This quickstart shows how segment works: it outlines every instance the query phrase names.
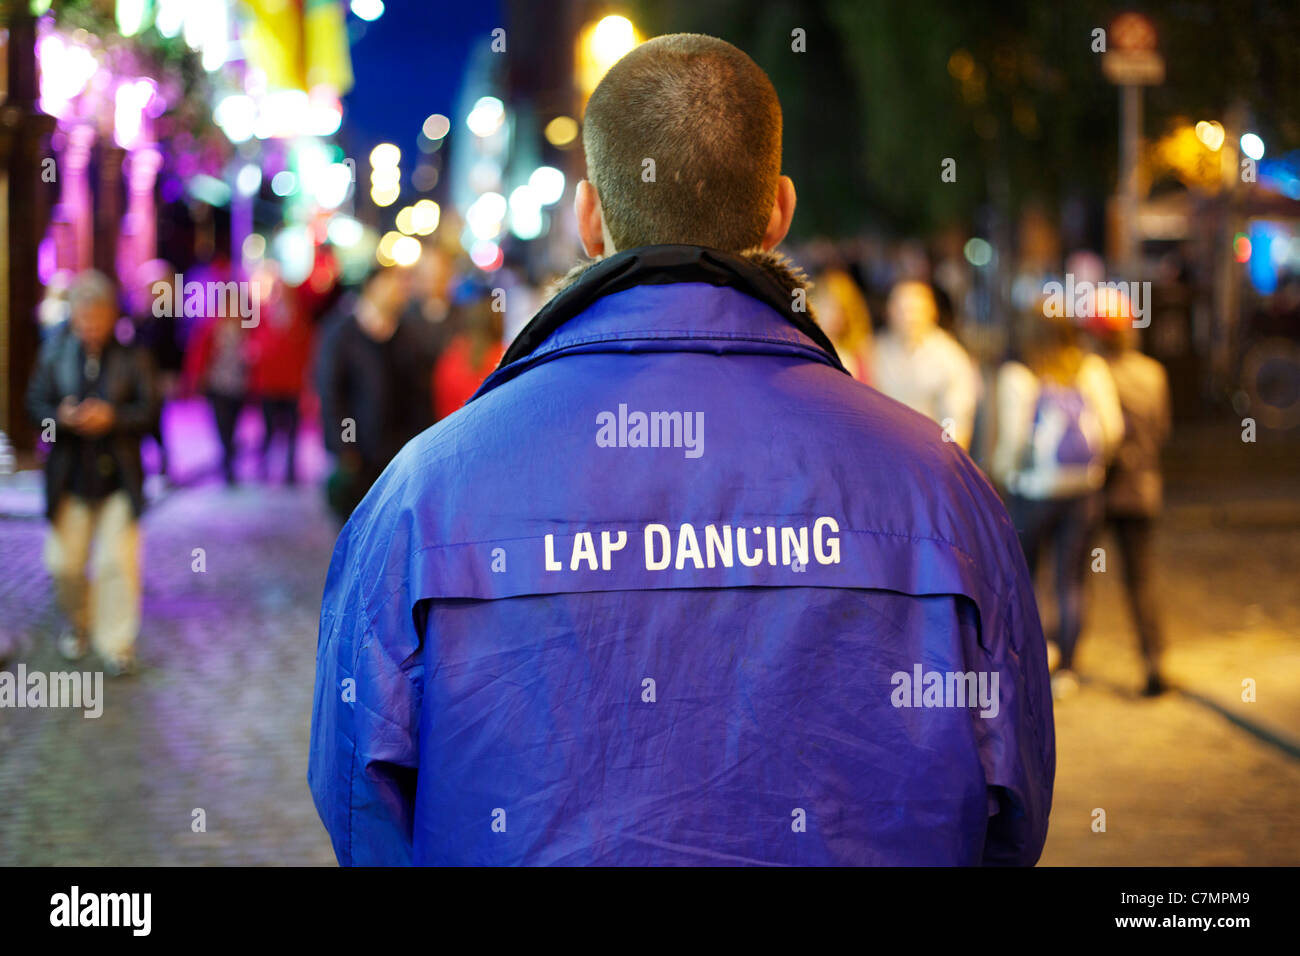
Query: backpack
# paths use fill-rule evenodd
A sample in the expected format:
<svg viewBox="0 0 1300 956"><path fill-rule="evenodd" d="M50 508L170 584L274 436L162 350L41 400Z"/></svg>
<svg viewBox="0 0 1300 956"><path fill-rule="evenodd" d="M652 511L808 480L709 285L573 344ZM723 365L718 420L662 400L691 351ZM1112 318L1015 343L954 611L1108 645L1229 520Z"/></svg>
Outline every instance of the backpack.
<svg viewBox="0 0 1300 956"><path fill-rule="evenodd" d="M1092 479L1105 464L1100 423L1079 388L1041 381L1026 452L1023 471L1054 475L1058 478L1057 493L1073 493L1075 488L1092 484Z"/></svg>

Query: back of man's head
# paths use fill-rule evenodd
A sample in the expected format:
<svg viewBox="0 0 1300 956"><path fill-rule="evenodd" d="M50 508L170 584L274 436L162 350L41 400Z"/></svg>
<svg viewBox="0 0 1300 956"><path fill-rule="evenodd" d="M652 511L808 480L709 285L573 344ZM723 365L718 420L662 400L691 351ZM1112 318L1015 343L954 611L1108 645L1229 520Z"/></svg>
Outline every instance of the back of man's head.
<svg viewBox="0 0 1300 956"><path fill-rule="evenodd" d="M654 38L631 51L611 68L591 96L585 112L584 139L589 177L599 196L610 240L617 249L653 244L677 243L703 245L734 252L760 245L776 200L781 160L782 112L775 91L766 74L744 53L727 42L703 35L675 34Z"/></svg>

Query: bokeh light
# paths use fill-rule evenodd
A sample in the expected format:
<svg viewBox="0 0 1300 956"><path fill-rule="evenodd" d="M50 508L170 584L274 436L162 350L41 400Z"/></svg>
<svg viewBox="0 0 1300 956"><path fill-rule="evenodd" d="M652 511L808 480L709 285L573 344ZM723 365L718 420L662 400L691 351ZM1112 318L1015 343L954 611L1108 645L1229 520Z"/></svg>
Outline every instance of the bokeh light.
<svg viewBox="0 0 1300 956"><path fill-rule="evenodd" d="M393 245L391 254L395 263L400 266L412 266L419 260L422 249L419 240L411 236L401 236Z"/></svg>
<svg viewBox="0 0 1300 956"><path fill-rule="evenodd" d="M547 124L544 130L544 135L548 143L556 147L562 148L571 144L577 137L579 130L578 123L571 117L563 115L554 118Z"/></svg>
<svg viewBox="0 0 1300 956"><path fill-rule="evenodd" d="M450 131L450 119L444 115L437 112L427 117L422 126L422 132L427 139L434 141L442 139Z"/></svg>
<svg viewBox="0 0 1300 956"><path fill-rule="evenodd" d="M993 248L987 240L977 237L972 237L964 246L963 253L967 261L973 266L982 267L989 265L993 257Z"/></svg>
<svg viewBox="0 0 1300 956"><path fill-rule="evenodd" d="M489 137L497 131L503 124L505 116L504 104L496 97L487 96L479 99L466 119L466 123L471 132L481 138Z"/></svg>
<svg viewBox="0 0 1300 956"><path fill-rule="evenodd" d="M412 221L416 235L429 235L437 229L440 219L441 210L438 204L431 200L423 199L416 202L412 208Z"/></svg>
<svg viewBox="0 0 1300 956"><path fill-rule="evenodd" d="M394 143L380 143L373 148L369 156L371 167L377 168L395 167L400 163L401 151Z"/></svg>
<svg viewBox="0 0 1300 956"><path fill-rule="evenodd" d="M565 178L563 173L554 167L543 166L536 169L530 176L528 185L536 197L538 203L544 206L553 204L559 201L563 194L565 186Z"/></svg>
<svg viewBox="0 0 1300 956"><path fill-rule="evenodd" d="M1198 139L1211 151L1216 151L1220 149L1225 139L1225 131L1220 123L1212 121L1201 121L1196 124L1195 131Z"/></svg>
<svg viewBox="0 0 1300 956"><path fill-rule="evenodd" d="M351 0L350 8L353 14L364 21L371 22L377 20L385 12L385 5L382 0Z"/></svg>

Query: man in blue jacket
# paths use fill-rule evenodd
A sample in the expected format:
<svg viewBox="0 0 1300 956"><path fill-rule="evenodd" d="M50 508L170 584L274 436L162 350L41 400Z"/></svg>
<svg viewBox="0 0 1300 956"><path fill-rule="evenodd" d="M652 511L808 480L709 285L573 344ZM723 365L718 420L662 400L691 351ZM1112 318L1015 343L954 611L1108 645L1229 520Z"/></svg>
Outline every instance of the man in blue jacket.
<svg viewBox="0 0 1300 956"><path fill-rule="evenodd" d="M794 185L780 173L781 109L767 76L740 50L710 37L674 34L644 43L611 69L588 103L583 134L590 179L579 184L575 203L584 248L597 262L575 272L522 332L471 402L406 445L340 533L322 606L309 783L341 864L1033 864L1044 843L1056 756L1044 641L1017 536L988 481L936 424L851 379L808 314L802 277L772 251L787 233L795 205Z"/></svg>

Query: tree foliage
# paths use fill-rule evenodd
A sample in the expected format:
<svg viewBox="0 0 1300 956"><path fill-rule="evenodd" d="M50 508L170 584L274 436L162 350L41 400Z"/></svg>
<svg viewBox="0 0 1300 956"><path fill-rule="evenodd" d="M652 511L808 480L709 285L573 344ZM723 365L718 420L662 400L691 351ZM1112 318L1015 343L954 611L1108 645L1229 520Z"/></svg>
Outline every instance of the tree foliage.
<svg viewBox="0 0 1300 956"><path fill-rule="evenodd" d="M699 32L720 36L748 51L773 79L785 109L785 165L800 190L799 233L845 236L869 227L916 234L956 221L971 222L982 205L993 201L1009 215L1031 200L1051 210L1072 195L1098 202L1114 191L1118 148L1118 90L1105 79L1093 39L1124 7L1092 0L1063 4L1010 0L806 0L716 0L641 0L633 15L646 33ZM1300 16L1286 0L1184 0L1131 5L1152 19L1167 66L1166 83L1146 90L1147 136L1159 136L1175 117L1221 119L1235 101L1254 109L1252 120L1279 153L1300 143ZM956 159L956 183L940 180L945 158ZM792 51L791 30L805 30L807 52Z"/></svg>

